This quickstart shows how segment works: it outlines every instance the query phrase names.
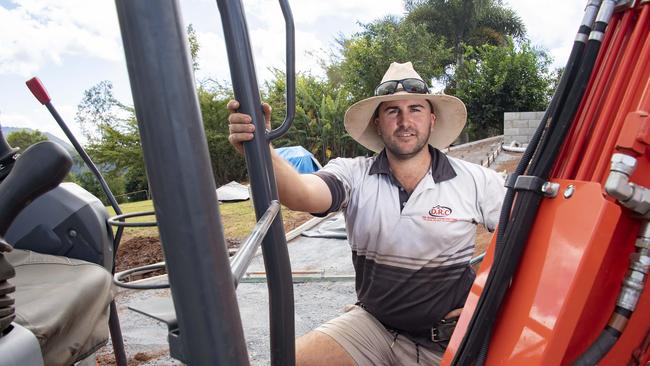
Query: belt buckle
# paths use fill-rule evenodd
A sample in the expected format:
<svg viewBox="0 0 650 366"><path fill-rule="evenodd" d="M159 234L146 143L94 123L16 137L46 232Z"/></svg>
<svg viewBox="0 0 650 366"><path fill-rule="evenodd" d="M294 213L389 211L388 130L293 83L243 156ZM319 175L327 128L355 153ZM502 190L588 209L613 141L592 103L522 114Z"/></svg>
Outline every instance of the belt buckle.
<svg viewBox="0 0 650 366"><path fill-rule="evenodd" d="M431 327L431 338L432 342L437 343L441 341L438 337L438 331L437 327L433 327L432 329Z"/></svg>
<svg viewBox="0 0 650 366"><path fill-rule="evenodd" d="M453 318L451 319L441 319L439 323L435 326L431 328L431 341L435 343L448 342L450 339L458 319L459 318ZM443 333L441 338L439 326L443 328ZM444 328L451 328L452 329L446 329Z"/></svg>

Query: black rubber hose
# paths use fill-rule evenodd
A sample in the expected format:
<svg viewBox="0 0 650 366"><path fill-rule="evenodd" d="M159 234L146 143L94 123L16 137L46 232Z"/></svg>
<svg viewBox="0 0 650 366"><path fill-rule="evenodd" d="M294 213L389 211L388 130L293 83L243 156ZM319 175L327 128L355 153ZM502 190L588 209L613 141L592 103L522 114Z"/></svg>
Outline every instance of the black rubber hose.
<svg viewBox="0 0 650 366"><path fill-rule="evenodd" d="M547 145L544 149L541 155L548 156L555 156L559 151L563 143L575 117L586 89L595 64L598 53L600 49L601 41L590 40L584 52L584 61L568 96L566 104L561 113L558 119L555 133L551 135ZM540 160L539 164L533 167L532 174L538 176L547 176L556 160L554 159Z"/></svg>
<svg viewBox="0 0 650 366"><path fill-rule="evenodd" d="M594 366L605 356L614 345L620 336L622 334L615 329L607 326L592 345L573 363L573 366Z"/></svg>

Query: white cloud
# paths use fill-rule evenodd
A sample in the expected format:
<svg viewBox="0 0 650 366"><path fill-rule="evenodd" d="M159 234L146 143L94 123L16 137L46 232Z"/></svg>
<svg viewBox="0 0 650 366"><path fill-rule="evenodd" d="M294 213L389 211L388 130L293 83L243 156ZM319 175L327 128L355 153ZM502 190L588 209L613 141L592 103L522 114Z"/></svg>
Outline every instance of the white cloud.
<svg viewBox="0 0 650 366"><path fill-rule="evenodd" d="M404 10L401 1L389 0L374 1L370 0L351 1L347 0L317 1L302 0L290 3L295 24L295 36L296 70L319 75L323 74L319 64L319 59L325 56L323 50L331 48L336 37L342 32L348 34L359 29L357 22L366 23L388 14L401 15ZM256 70L260 84L272 78L271 68L286 69L285 46L285 22L278 2L265 0L251 0L244 3ZM219 80L230 80L224 39L219 29L219 33L197 31L197 36L200 44L199 59L200 70L197 74L199 80L209 77ZM196 24L196 21L186 14L185 22Z"/></svg>
<svg viewBox="0 0 650 366"><path fill-rule="evenodd" d="M4 31L0 33L0 42L3 46L0 50L0 74L19 74L25 76L32 74L48 63L60 64L66 55L81 55L119 62L122 53L116 14L113 3L109 1L94 1L72 0L67 1L43 0L26 0L20 2L14 1L16 7L9 9L0 7L0 21Z"/></svg>
<svg viewBox="0 0 650 366"><path fill-rule="evenodd" d="M508 4L522 19L527 29L528 37L534 45L541 46L549 51L554 60L554 67L563 66L568 58L573 42L581 20L586 1L580 0L549 0L542 2L531 0L509 0Z"/></svg>

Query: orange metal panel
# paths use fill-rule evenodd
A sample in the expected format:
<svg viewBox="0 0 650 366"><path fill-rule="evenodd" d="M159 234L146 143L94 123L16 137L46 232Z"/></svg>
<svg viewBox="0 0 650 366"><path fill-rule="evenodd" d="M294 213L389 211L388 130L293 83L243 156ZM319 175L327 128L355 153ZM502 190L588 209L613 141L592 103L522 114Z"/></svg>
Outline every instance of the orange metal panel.
<svg viewBox="0 0 650 366"><path fill-rule="evenodd" d="M572 335L585 307L594 304L586 304L592 289L598 285L595 281L621 215L621 207L604 199L602 195L602 187L598 183L558 180L562 193L570 183L575 186L575 193L568 200L561 195L553 199L545 199L541 206L519 269L515 275L511 288L502 308L494 330L487 361L487 365L560 365ZM443 361L443 365L449 365L461 340L481 292L492 261L491 251L479 272ZM612 309L601 309L607 316Z"/></svg>

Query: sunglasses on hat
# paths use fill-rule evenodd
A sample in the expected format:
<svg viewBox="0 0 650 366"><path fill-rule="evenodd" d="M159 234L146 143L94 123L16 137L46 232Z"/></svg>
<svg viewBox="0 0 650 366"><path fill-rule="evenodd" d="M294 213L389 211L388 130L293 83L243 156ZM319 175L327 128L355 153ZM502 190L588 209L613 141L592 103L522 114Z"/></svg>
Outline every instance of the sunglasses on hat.
<svg viewBox="0 0 650 366"><path fill-rule="evenodd" d="M395 80L391 80L381 83L375 90L374 96L378 96L394 94L398 89L399 85L401 85L404 91L408 93L425 94L429 94L428 87L425 82L419 79L415 78L406 78L408 79Z"/></svg>

